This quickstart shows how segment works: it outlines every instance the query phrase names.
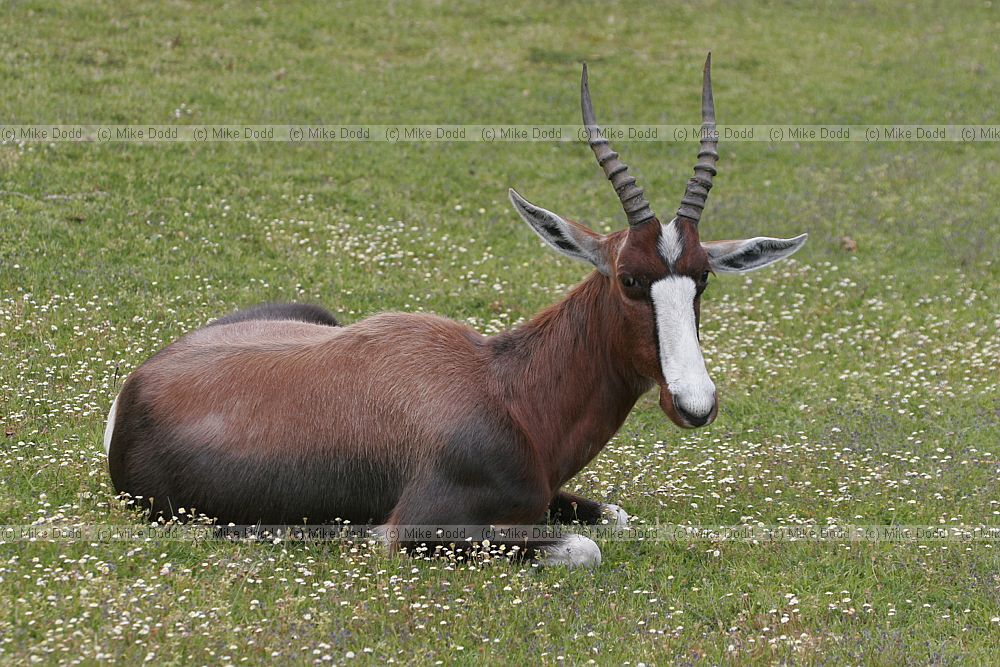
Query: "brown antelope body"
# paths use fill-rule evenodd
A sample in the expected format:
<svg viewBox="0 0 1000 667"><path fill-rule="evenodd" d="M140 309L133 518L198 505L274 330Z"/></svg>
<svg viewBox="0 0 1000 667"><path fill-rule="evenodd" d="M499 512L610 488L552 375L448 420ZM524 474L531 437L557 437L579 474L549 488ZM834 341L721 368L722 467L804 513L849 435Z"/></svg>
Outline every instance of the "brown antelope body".
<svg viewBox="0 0 1000 667"><path fill-rule="evenodd" d="M564 299L516 329L489 338L450 320L426 314L384 313L342 328L321 308L288 304L240 312L184 336L133 371L112 407L105 438L114 488L142 499L154 518L176 516L179 508L238 524L321 523L339 519L387 526L536 524L546 517L596 523L606 518L623 524L628 516L619 508L575 496L559 489L597 455L619 428L640 395L656 385L661 408L675 424L687 428L708 425L717 415L716 388L708 376L698 342L699 299L710 273L750 271L786 257L803 245L805 235L787 240L769 238L701 243L697 226L716 168L715 124L708 59L704 72L702 140L698 163L675 218L662 225L596 125L583 68L582 106L591 146L621 199L630 227L605 236L529 203L512 190L509 195L518 213L551 248L597 268ZM548 564L595 565L601 553L591 539L576 537L530 543L523 553Z"/></svg>

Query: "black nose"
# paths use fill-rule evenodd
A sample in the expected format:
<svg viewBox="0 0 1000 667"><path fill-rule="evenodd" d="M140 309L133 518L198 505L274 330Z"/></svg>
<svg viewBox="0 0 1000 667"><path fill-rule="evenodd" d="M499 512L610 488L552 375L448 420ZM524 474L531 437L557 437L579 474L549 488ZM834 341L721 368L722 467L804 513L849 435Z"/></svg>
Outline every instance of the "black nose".
<svg viewBox="0 0 1000 667"><path fill-rule="evenodd" d="M684 421L693 427L698 427L703 426L708 422L712 412L711 410L702 416L695 415L686 411L679 403L675 401L674 406L677 411Z"/></svg>

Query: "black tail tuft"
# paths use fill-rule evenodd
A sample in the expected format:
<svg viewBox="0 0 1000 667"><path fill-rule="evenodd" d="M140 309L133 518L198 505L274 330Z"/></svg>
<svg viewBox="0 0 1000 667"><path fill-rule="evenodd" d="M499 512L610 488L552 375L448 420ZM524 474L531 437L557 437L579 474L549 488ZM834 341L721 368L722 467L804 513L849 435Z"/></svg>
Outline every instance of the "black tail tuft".
<svg viewBox="0 0 1000 667"><path fill-rule="evenodd" d="M340 326L333 314L321 306L310 304L286 303L267 303L243 310L236 311L211 322L208 326L220 325L253 320L293 320L329 326Z"/></svg>

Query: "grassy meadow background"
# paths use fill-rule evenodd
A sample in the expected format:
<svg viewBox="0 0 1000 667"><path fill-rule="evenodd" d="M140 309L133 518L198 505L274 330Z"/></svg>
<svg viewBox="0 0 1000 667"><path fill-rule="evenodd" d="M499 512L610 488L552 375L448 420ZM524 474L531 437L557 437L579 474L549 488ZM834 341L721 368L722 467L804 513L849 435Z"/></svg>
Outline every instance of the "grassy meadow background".
<svg viewBox="0 0 1000 667"><path fill-rule="evenodd" d="M107 408L128 372L169 341L229 310L272 299L325 303L347 323L387 309L443 313L490 334L528 318L584 276L587 268L546 251L505 201L509 185L535 202L604 231L625 224L615 197L586 146L577 142L487 143L0 144L0 523L140 523L114 502L101 441ZM703 302L701 339L722 402L712 427L682 433L646 395L606 450L568 486L623 507L640 522L708 524L999 524L1000 520L1000 275L998 143L723 143L718 176L702 226L704 238L810 233L809 243L790 261L759 273L714 279ZM0 4L0 123L498 123L577 123L580 61L588 61L597 116L605 124L697 123L700 68L710 49L720 123L1000 123L1000 8L989 3L696 3L317 4L18 2ZM0 663L245 664L508 662L512 664L991 664L1000 653L1000 545L987 543L601 543L605 563L594 571L543 570L504 562L482 566L403 559L362 544L0 543ZM616 142L658 212L670 216L694 164L695 144Z"/></svg>

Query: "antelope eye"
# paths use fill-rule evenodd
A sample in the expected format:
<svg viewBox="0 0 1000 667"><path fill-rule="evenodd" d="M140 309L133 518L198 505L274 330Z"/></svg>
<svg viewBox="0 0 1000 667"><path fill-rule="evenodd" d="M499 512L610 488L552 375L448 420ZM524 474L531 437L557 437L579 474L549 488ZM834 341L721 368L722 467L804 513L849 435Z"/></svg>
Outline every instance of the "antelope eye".
<svg viewBox="0 0 1000 667"><path fill-rule="evenodd" d="M622 285L626 288L633 288L638 286L638 281L634 277L630 276L622 276L621 281Z"/></svg>
<svg viewBox="0 0 1000 667"><path fill-rule="evenodd" d="M706 283L708 281L710 273L709 271L705 271L702 275L701 280L702 283Z"/></svg>

